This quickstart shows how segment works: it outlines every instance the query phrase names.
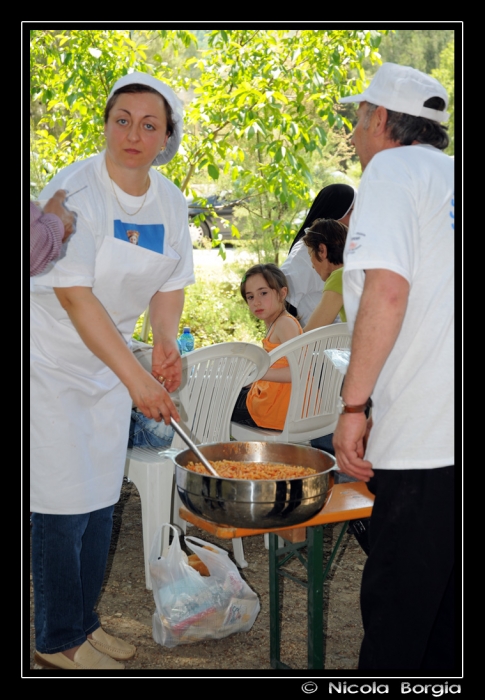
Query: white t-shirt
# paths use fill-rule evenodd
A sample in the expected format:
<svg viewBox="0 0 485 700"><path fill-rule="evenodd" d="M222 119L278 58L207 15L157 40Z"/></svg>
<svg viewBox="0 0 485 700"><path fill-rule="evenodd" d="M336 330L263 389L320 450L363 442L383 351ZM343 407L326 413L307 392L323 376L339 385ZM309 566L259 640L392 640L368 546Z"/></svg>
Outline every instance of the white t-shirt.
<svg viewBox="0 0 485 700"><path fill-rule="evenodd" d="M366 269L388 269L404 277L410 284L408 303L401 331L376 383L373 394L373 425L365 455L376 469L422 469L454 465L454 168L452 158L432 146L414 145L384 150L373 157L363 175L351 221L344 256L344 301L349 327L353 330L363 288Z"/></svg>
<svg viewBox="0 0 485 700"><path fill-rule="evenodd" d="M281 265L281 269L284 273L288 281L289 289L287 300L297 309L301 326L304 327L308 322L313 311L320 301L322 296L324 283L312 266L308 248L303 241L299 241L293 248L285 262Z"/></svg>
<svg viewBox="0 0 485 700"><path fill-rule="evenodd" d="M164 292L177 290L194 283L192 244L188 227L188 217L186 200L181 191L165 177L153 168L149 170L150 184L144 205L136 215L128 218L112 195L112 186L124 209L130 212L139 209L142 198L128 195L115 184L110 182L105 163L105 151L96 156L72 164L61 171L51 180L41 193L41 203L46 202L59 188L75 194L66 203L67 208L78 213L75 232L63 246L62 253L58 261L53 261L42 274L32 278L31 288L42 286L51 287L92 286L95 272L96 254L107 234L124 241L128 240L127 231L136 230L139 235L137 245L171 257L180 257L180 261L171 277L159 290ZM112 202L112 212L106 205Z"/></svg>

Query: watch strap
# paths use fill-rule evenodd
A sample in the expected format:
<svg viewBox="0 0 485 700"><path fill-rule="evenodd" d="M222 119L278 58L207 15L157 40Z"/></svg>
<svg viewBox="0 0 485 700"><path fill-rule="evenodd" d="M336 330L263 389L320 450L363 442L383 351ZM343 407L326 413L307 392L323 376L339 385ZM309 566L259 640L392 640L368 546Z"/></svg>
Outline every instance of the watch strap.
<svg viewBox="0 0 485 700"><path fill-rule="evenodd" d="M343 407L341 413L360 413L364 412L372 407L372 400L370 397L365 404L357 405L351 405L345 404L342 398Z"/></svg>

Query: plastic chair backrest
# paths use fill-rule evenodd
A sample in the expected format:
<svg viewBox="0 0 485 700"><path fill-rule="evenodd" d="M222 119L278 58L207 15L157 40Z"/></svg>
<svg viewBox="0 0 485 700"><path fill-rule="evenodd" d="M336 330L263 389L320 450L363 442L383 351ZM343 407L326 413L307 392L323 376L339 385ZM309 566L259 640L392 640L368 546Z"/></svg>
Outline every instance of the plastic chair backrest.
<svg viewBox="0 0 485 700"><path fill-rule="evenodd" d="M179 392L180 404L181 426L196 444L219 442L228 442L230 438L230 422L232 411L240 391L246 385L265 374L270 364L269 354L261 347L251 343L234 341L222 343L195 350L182 357L182 380ZM176 433L171 444L173 448L186 449L186 445Z"/></svg>
<svg viewBox="0 0 485 700"><path fill-rule="evenodd" d="M337 399L341 389L343 378L342 374L325 354L324 350L331 348L349 348L351 337L346 323L338 323L312 330L284 343L269 353L271 365L280 357L286 357L290 367L292 382L292 390L285 424L281 437L284 442L303 442L334 431L338 418Z"/></svg>

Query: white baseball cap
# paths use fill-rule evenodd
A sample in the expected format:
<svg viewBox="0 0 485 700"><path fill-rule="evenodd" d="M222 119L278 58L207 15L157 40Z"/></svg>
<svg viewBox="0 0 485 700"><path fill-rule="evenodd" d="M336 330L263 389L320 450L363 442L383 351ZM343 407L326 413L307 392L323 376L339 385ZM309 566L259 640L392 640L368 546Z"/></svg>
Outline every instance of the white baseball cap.
<svg viewBox="0 0 485 700"><path fill-rule="evenodd" d="M140 84L145 85L155 90L164 97L172 109L174 125L174 131L168 139L165 150L160 152L153 162L153 165L162 165L167 163L174 157L177 152L182 139L183 131L183 105L172 89L167 84L152 76L146 73L140 72L132 72L119 79L113 86L110 92L108 100L119 89L131 84Z"/></svg>
<svg viewBox="0 0 485 700"><path fill-rule="evenodd" d="M338 101L342 103L361 102L365 101L396 112L422 117L438 122L446 122L449 118L449 113L443 110L432 109L424 106L424 102L433 97L440 97L445 101L445 110L448 105L448 95L444 87L435 79L417 69L388 62L383 64L375 74L369 86L363 93L342 98Z"/></svg>

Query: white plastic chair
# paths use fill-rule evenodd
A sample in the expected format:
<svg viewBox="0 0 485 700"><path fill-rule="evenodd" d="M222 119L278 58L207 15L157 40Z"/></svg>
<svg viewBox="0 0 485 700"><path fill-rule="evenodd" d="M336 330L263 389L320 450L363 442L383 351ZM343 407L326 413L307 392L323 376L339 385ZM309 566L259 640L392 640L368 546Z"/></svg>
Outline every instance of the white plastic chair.
<svg viewBox="0 0 485 700"><path fill-rule="evenodd" d="M258 428L231 423L231 433L234 439L242 441L265 441L297 443L306 443L315 438L330 434L334 431L338 420L337 398L340 393L344 375L324 351L331 348L349 348L351 336L346 323L336 323L313 330L296 337L279 346L269 353L271 365L282 357L286 357L290 367L292 383L291 396L285 423L282 431ZM265 546L269 549L269 537L265 535ZM283 540L278 538L279 546L283 546Z"/></svg>
<svg viewBox="0 0 485 700"><path fill-rule="evenodd" d="M338 419L337 398L340 392L343 380L343 375L323 351L330 348L349 348L351 336L346 323L338 323L312 330L284 343L269 353L270 365L283 357L287 358L291 372L292 390L285 424L282 431L247 426L231 422L231 435L238 441L266 441L296 443L306 443L312 439L332 433L336 426Z"/></svg>
<svg viewBox="0 0 485 700"><path fill-rule="evenodd" d="M180 425L196 444L230 441L230 420L236 400L242 387L263 375L269 367L269 355L260 347L254 344L241 342L227 342L195 350L182 357L182 380L179 392L181 421ZM178 517L180 502L174 482L174 456L187 447L181 438L175 434L170 448L163 450L156 448L128 448L124 474L136 485L141 498L146 587L151 589L148 559L153 537L162 522L176 523L185 533L185 522ZM234 556L240 568L246 567L241 539L233 539ZM165 552L168 546L168 527L162 547Z"/></svg>

